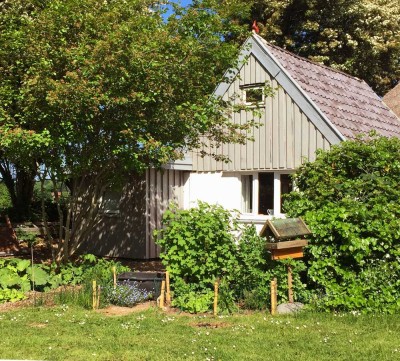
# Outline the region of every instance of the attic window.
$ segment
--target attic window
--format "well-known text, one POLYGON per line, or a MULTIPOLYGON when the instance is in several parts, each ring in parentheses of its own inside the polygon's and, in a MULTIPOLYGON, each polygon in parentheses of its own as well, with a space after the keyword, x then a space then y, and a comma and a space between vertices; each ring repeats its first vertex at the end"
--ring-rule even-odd
POLYGON ((242 88, 243 98, 244 103, 247 105, 252 106, 258 106, 263 104, 265 99, 264 94, 263 88, 264 84, 260 85, 261 84, 256 84, 252 85, 246 86, 242 88))

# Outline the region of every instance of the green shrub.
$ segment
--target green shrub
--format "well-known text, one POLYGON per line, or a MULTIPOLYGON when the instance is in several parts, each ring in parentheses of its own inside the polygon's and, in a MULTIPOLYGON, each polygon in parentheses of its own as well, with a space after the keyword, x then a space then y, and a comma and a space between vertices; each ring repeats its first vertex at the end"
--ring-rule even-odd
POLYGON ((343 142, 329 151, 319 152, 315 162, 304 164, 293 178, 299 191, 290 194, 286 204, 288 214, 292 216, 302 216, 313 232, 306 252, 310 287, 314 289, 314 304, 321 309, 350 310, 394 312, 400 310, 400 304, 394 295, 400 294, 399 272, 400 250, 400 208, 398 204, 400 197, 400 139, 372 136, 369 138, 343 142))
POLYGON ((172 306, 176 307, 184 311, 191 313, 202 313, 207 311, 211 309, 213 303, 214 293, 212 290, 206 287, 202 288, 198 287, 198 285, 185 282, 182 278, 176 278, 174 282, 174 296, 172 302, 172 306))
POLYGON ((163 222, 164 228, 156 233, 158 237, 157 243, 161 246, 163 251, 160 257, 170 274, 173 281, 174 294, 177 299, 188 297, 188 291, 183 291, 182 284, 190 285, 190 293, 198 293, 203 307, 209 291, 212 291, 215 280, 221 278, 229 278, 237 267, 236 248, 232 231, 238 230, 237 218, 220 206, 203 203, 199 203, 199 207, 188 210, 178 210, 174 207, 164 213, 163 222))
MULTIPOLYGON (((217 278, 220 282, 219 295, 219 310, 231 312, 237 309, 236 303, 240 303, 242 307, 254 309, 263 309, 269 306, 270 294, 270 282, 274 277, 278 277, 279 287, 279 293, 281 300, 287 300, 287 275, 286 262, 271 261, 271 256, 265 247, 266 240, 258 236, 254 226, 244 227, 239 228, 237 215, 233 214, 219 206, 209 205, 205 203, 199 203, 199 207, 188 210, 178 210, 174 208, 166 212, 163 219, 164 228, 156 234, 161 237, 157 241, 162 248, 161 259, 171 275, 174 297, 174 305, 190 312, 195 312, 200 309, 211 308, 214 282, 217 278), (241 231, 241 236, 237 242, 233 235, 241 231)), ((304 268, 304 263, 298 261, 292 262, 294 281, 294 293, 298 300, 306 300, 308 296, 305 286, 299 277, 304 268)))

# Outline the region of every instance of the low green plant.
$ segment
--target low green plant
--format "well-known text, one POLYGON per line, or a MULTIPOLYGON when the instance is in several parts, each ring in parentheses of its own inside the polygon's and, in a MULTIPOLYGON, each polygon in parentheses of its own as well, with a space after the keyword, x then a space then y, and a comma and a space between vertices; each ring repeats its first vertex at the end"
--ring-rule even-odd
POLYGON ((95 281, 99 284, 106 284, 113 278, 113 267, 115 267, 117 273, 126 272, 130 271, 129 267, 123 265, 119 262, 112 260, 108 260, 103 258, 99 258, 91 254, 86 254, 81 256, 74 262, 70 262, 61 265, 57 272, 60 276, 61 285, 75 285, 95 281))
POLYGON ((187 283, 180 278, 178 278, 174 283, 174 296, 172 302, 172 306, 176 307, 184 311, 191 313, 201 313, 206 312, 211 309, 213 302, 214 292, 210 289, 199 286, 195 284, 191 284, 187 283))
MULTIPOLYGON (((83 256, 75 263, 69 263, 58 268, 54 265, 36 264, 32 266, 31 261, 17 258, 7 259, 0 259, 0 302, 15 301, 25 298, 25 293, 31 290, 34 282, 35 287, 35 291, 44 292, 48 291, 62 285, 66 286, 75 285, 84 285, 85 290, 91 290, 92 281, 95 280, 98 285, 105 286, 112 280, 113 274, 113 267, 115 267, 117 273, 129 271, 129 267, 126 267, 115 261, 98 258, 93 255, 88 254, 83 256)), ((75 295, 72 299, 76 299, 75 295)))
MULTIPOLYGON (((90 309, 93 307, 92 298, 93 292, 92 294, 92 289, 87 286, 63 286, 58 289, 58 291, 52 295, 52 300, 55 304, 60 305, 69 305, 78 306, 86 309, 90 309)), ((101 303, 100 306, 103 306, 102 300, 104 299, 100 298, 101 303)))

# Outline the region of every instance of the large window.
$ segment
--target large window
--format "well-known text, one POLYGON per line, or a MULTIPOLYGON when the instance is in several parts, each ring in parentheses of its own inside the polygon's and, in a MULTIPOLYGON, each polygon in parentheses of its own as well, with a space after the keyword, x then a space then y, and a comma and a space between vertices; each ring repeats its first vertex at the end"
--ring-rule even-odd
POLYGON ((281 213, 282 196, 292 191, 292 182, 289 174, 286 174, 274 172, 263 172, 261 173, 257 173, 242 175, 241 179, 242 183, 242 212, 249 214, 276 215, 281 213))

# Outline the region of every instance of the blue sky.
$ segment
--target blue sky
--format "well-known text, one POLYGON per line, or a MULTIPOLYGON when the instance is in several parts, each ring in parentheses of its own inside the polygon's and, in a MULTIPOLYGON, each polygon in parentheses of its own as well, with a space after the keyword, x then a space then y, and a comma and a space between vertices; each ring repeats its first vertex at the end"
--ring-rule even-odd
MULTIPOLYGON (((193 0, 180 0, 182 1, 176 0, 172 0, 171 2, 175 3, 179 3, 183 6, 185 6, 189 5, 192 1, 193 0)), ((164 15, 167 17, 170 15, 171 11, 166 11, 168 12, 164 15)))

